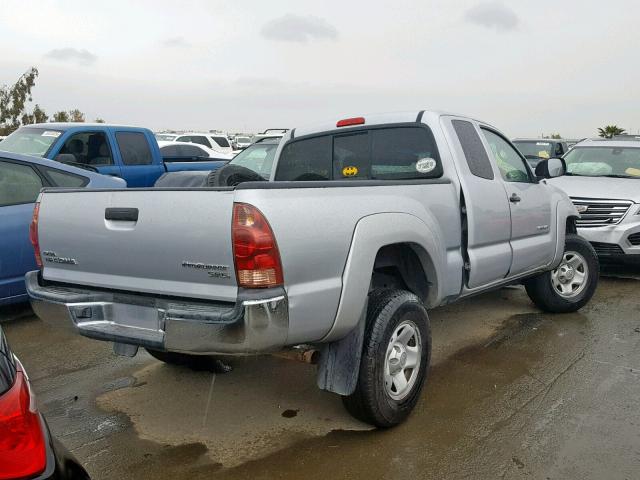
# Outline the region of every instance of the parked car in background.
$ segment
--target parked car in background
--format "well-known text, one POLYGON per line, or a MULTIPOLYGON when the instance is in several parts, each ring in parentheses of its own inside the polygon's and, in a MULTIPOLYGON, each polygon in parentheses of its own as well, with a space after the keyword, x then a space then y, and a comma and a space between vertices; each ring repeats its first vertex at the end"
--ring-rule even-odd
POLYGON ((513 140, 513 143, 525 157, 532 168, 536 167, 540 160, 555 157, 560 157, 566 153, 569 149, 568 145, 564 140, 554 139, 526 139, 518 138, 513 140))
POLYGON ((220 152, 199 144, 186 142, 172 142, 158 141, 161 154, 165 162, 180 161, 193 161, 210 159, 222 161, 221 165, 234 158, 234 154, 220 152))
POLYGON ((250 137, 246 136, 239 136, 235 137, 234 142, 235 149, 239 150, 243 150, 248 147, 252 144, 252 141, 250 137))
POLYGON ((252 139, 253 143, 258 142, 266 138, 275 138, 280 139, 290 130, 285 128, 281 129, 274 128, 276 129, 268 129, 258 134, 254 135, 252 139))
POLYGON ((224 135, 219 134, 191 132, 179 135, 174 141, 197 143, 195 144, 200 144, 208 148, 224 153, 231 154, 233 153, 233 149, 228 138, 224 135))
POLYGON ((592 243, 596 251, 602 258, 627 261, 640 261, 640 140, 600 140, 584 140, 573 147, 564 157, 567 169, 566 176, 554 179, 550 182, 565 191, 571 198, 581 215, 577 223, 579 233, 592 243))
POLYGON ((125 188, 126 184, 124 180, 99 174, 88 170, 66 165, 49 160, 0 152, 0 305, 25 301, 27 297, 24 282, 24 273, 32 270, 36 265, 29 237, 29 225, 33 215, 35 201, 42 187, 91 188, 125 188))
POLYGON ((159 141, 175 141, 179 134, 173 133, 155 133, 154 135, 158 142, 159 141))
POLYGON ((38 410, 34 394, 23 366, 11 351, 3 331, 0 326, 0 479, 7 480, 13 479, 18 480, 36 479, 41 480, 89 480, 89 475, 73 456, 51 434, 44 418, 38 410))
POLYGON ((271 171, 276 151, 282 137, 272 137, 270 138, 264 138, 259 142, 251 145, 236 155, 229 163, 236 166, 248 168, 252 171, 259 175, 259 179, 265 180, 270 178, 271 171))
POLYGON ((152 132, 145 128, 121 126, 104 124, 74 123, 48 123, 30 125, 21 127, 5 139, 0 146, 0 151, 31 155, 47 158, 71 165, 88 166, 103 174, 120 177, 126 180, 128 187, 150 187, 165 171, 202 170, 211 170, 216 165, 208 161, 196 162, 164 162, 159 150, 158 143, 152 132))
MULTIPOLYGON (((417 111, 337 120, 288 132, 279 144, 259 142, 210 175, 213 188, 189 188, 95 191, 59 191, 46 189, 41 195, 35 240, 38 250, 77 260, 77 264, 50 261, 25 276, 35 313, 51 321, 70 321, 83 336, 115 342, 115 351, 133 356, 141 345, 162 361, 181 363, 195 355, 260 354, 302 344, 320 351, 317 382, 320 388, 342 395, 347 410, 360 420, 385 428, 404 421, 418 401, 430 362, 431 340, 427 309, 509 284, 523 283, 530 298, 542 309, 552 312, 575 312, 588 302, 597 287, 599 266, 593 247, 575 232, 576 209, 563 191, 534 176, 525 159, 503 134, 485 122, 433 112, 417 111), (251 149, 270 146, 276 152, 273 162, 256 153, 256 165, 251 165, 251 149), (121 216, 108 222, 103 216, 116 204, 121 216)), ((545 178, 564 174, 564 163, 556 158, 539 162, 545 178)))

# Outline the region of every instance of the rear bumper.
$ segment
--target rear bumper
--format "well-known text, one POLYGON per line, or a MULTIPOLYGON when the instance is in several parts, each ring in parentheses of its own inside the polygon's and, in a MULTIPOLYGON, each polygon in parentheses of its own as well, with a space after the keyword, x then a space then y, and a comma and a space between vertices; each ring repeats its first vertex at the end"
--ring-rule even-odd
POLYGON ((288 304, 285 292, 283 288, 253 291, 241 291, 235 304, 184 299, 165 298, 60 285, 42 285, 38 271, 26 273, 25 280, 32 307, 39 317, 47 320, 70 321, 79 334, 90 338, 148 347, 154 349, 196 354, 248 355, 278 350, 286 345, 288 330, 288 304))

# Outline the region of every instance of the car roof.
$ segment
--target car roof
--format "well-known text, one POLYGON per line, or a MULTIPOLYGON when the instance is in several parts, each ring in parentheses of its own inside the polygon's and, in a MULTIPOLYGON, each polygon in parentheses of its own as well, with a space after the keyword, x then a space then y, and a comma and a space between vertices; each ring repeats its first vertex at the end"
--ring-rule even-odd
POLYGON ((207 151, 213 151, 213 150, 201 144, 191 142, 173 141, 165 141, 160 140, 158 143, 159 147, 169 146, 173 145, 190 146, 195 146, 203 149, 207 151))
POLYGON ((39 165, 87 177, 88 178, 103 178, 104 175, 84 169, 66 164, 56 161, 38 157, 7 152, 1 150, 1 143, 0 145, 0 160, 6 159, 11 160, 19 161, 27 163, 39 165))
POLYGON ((626 140, 604 139, 586 139, 576 144, 573 148, 584 147, 606 147, 621 148, 625 147, 629 148, 640 148, 640 140, 626 140))
POLYGON ((227 135, 223 133, 202 132, 186 132, 178 134, 177 133, 178 136, 193 135, 212 136, 210 137, 216 136, 223 137, 227 137, 227 135))
POLYGON ((515 142, 522 141, 549 142, 547 143, 556 142, 566 142, 566 140, 564 139, 560 139, 554 138, 556 139, 546 138, 515 138, 511 141, 515 142))
POLYGON ((147 129, 144 127, 140 127, 128 125, 115 124, 99 123, 71 122, 52 122, 48 123, 40 123, 25 125, 22 127, 31 128, 47 128, 53 130, 67 130, 80 128, 82 129, 87 128, 116 128, 139 129, 147 129))

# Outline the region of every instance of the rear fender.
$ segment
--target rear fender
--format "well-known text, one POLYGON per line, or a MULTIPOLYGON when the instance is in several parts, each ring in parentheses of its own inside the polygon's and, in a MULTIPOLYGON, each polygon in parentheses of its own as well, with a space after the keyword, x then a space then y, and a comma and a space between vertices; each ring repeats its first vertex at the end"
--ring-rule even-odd
POLYGON ((378 251, 384 246, 398 243, 413 244, 426 275, 429 285, 428 296, 424 299, 427 306, 439 305, 442 295, 442 284, 439 280, 443 275, 446 257, 445 243, 440 237, 436 222, 426 217, 429 224, 413 215, 402 213, 381 213, 364 217, 357 223, 342 278, 342 290, 334 325, 321 342, 331 342, 342 338, 355 328, 364 313, 374 265, 378 251))

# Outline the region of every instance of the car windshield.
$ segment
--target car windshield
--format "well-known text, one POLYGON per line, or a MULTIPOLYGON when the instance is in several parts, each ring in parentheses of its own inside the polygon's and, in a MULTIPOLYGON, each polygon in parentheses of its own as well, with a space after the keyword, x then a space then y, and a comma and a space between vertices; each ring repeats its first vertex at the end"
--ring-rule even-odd
POLYGON ((250 141, 251 140, 247 137, 237 137, 236 141, 240 143, 249 143, 250 141))
POLYGON ((230 161, 229 164, 241 166, 249 169, 260 175, 265 180, 269 179, 273 164, 275 154, 278 144, 276 143, 259 143, 251 146, 241 152, 230 161))
POLYGON ((44 156, 48 151, 52 145, 62 133, 62 131, 43 128, 21 127, 3 140, 0 149, 1 150, 14 153, 38 156, 44 156))
POLYGON ((552 143, 547 141, 513 141, 514 144, 518 149, 526 158, 530 158, 534 157, 539 158, 548 158, 552 157, 553 147, 552 143))
POLYGON ((640 178, 640 147, 608 147, 604 146, 594 147, 583 147, 577 146, 568 152, 564 158, 567 165, 567 172, 569 175, 592 176, 610 176, 626 178, 640 178))

